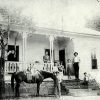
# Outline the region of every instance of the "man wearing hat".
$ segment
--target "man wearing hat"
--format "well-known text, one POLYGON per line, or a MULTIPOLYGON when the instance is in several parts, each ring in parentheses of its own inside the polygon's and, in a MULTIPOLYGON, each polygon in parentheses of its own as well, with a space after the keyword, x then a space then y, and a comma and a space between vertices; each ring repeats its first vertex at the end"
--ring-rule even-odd
POLYGON ((80 58, 78 57, 78 53, 76 52, 74 53, 73 64, 75 76, 75 79, 78 80, 79 78, 79 66, 80 58))

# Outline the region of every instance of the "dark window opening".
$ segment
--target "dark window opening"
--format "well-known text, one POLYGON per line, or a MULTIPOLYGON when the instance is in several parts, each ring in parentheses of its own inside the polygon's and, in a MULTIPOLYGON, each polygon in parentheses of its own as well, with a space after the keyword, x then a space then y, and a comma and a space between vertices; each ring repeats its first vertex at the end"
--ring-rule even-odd
POLYGON ((97 59, 92 59, 92 69, 97 69, 97 59))
POLYGON ((9 45, 8 46, 8 52, 13 50, 14 52, 15 53, 10 53, 7 58, 8 61, 19 61, 19 46, 9 45))
MULTIPOLYGON (((47 51, 50 58, 50 49, 45 49, 45 54, 47 51)), ((55 61, 55 55, 54 57, 55 53, 54 55, 54 49, 53 51, 53 58, 55 61)))
POLYGON ((94 54, 91 54, 92 67, 92 69, 97 69, 97 60, 95 52, 94 54))
POLYGON ((45 53, 48 52, 49 57, 50 55, 50 49, 45 49, 45 53))

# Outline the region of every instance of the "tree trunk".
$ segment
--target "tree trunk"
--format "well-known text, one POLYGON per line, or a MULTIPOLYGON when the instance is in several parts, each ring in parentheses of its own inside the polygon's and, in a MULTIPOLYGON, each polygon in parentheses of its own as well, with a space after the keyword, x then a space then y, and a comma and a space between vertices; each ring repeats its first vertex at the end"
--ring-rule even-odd
POLYGON ((3 98, 4 93, 5 91, 5 87, 4 74, 4 66, 5 60, 2 58, 0 58, 0 99, 3 98))
POLYGON ((5 83, 4 78, 4 74, 5 60, 5 47, 4 42, 2 42, 1 47, 1 52, 0 65, 0 99, 3 98, 5 90, 5 83))

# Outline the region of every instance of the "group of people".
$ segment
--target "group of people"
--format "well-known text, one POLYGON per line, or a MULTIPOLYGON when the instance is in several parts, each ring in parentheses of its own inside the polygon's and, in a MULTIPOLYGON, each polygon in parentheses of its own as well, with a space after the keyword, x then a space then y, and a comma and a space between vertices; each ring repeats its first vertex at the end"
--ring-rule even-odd
MULTIPOLYGON (((76 52, 75 51, 74 56, 72 62, 71 59, 68 59, 67 62, 67 69, 68 79, 71 79, 71 67, 73 63, 74 72, 76 81, 77 80, 79 79, 79 68, 80 58, 78 57, 78 53, 76 52)), ((46 64, 49 60, 50 62, 50 58, 47 51, 45 54, 45 56, 43 56, 43 60, 46 64)), ((63 66, 62 63, 60 64, 58 64, 59 65, 63 66)), ((56 64, 55 66, 57 66, 57 64, 56 64)))
MULTIPOLYGON (((74 57, 72 61, 69 59, 67 61, 68 64, 67 67, 68 79, 71 79, 71 67, 73 63, 74 72, 76 81, 77 80, 79 80, 79 69, 80 57, 79 59, 78 54, 76 51, 74 54, 74 57)), ((61 62, 61 64, 60 65, 59 61, 57 64, 56 62, 53 70, 55 73, 57 77, 57 81, 55 89, 55 93, 57 96, 57 91, 59 96, 61 95, 61 91, 62 79, 64 67, 61 62)), ((86 72, 84 75, 85 76, 84 81, 86 77, 86 72)), ((84 83, 82 84, 86 84, 88 83, 84 83)), ((85 80, 84 82, 86 82, 85 80)))
MULTIPOLYGON (((54 64, 53 70, 53 74, 56 75, 56 83, 54 89, 55 87, 54 91, 55 89, 55 95, 60 97, 61 95, 61 86, 63 74, 64 67, 62 63, 63 62, 56 61, 54 64)), ((43 56, 43 59, 44 63, 48 63, 50 60, 50 56, 49 58, 48 52, 45 52, 45 56, 43 56)))
MULTIPOLYGON (((63 75, 64 67, 62 63, 62 62, 57 61, 57 62, 54 63, 53 71, 53 75, 54 73, 56 75, 56 79, 55 90, 54 88, 55 92, 55 95, 60 97, 61 95, 61 91, 62 79, 63 75)), ((79 80, 79 69, 80 57, 79 59, 78 54, 76 51, 74 54, 73 60, 69 59, 67 61, 67 69, 68 79, 71 79, 71 68, 73 64, 75 79, 78 80, 79 80)), ((45 56, 43 56, 43 59, 44 63, 48 63, 50 60, 50 58, 47 51, 45 54, 45 56)), ((85 71, 84 76, 84 82, 82 84, 84 85, 85 84, 86 86, 87 82, 86 80, 87 74, 85 71)))
MULTIPOLYGON (((55 88, 55 93, 57 96, 57 90, 60 97, 61 94, 61 89, 60 91, 61 87, 60 88, 62 80, 62 79, 64 68, 63 64, 61 63, 63 62, 59 63, 61 62, 57 62, 54 64, 53 71, 53 72, 56 76, 57 80, 55 88)), ((76 51, 74 54, 74 57, 72 61, 69 59, 67 61, 67 67, 68 79, 71 79, 71 67, 73 63, 74 72, 76 81, 77 80, 79 80, 79 67, 80 57, 79 59, 78 54, 76 51)), ((50 62, 50 58, 47 51, 45 54, 45 56, 43 56, 43 60, 46 64, 49 60, 50 62)))
POLYGON ((61 63, 59 62, 55 62, 55 65, 53 69, 53 73, 56 75, 56 79, 55 90, 55 94, 57 97, 57 93, 60 98, 61 94, 61 90, 62 80, 64 67, 62 64, 62 61, 61 63))
MULTIPOLYGON (((72 63, 70 59, 67 60, 67 64, 68 62, 67 66, 68 78, 69 79, 71 79, 71 69, 72 65, 73 65, 75 77, 76 80, 79 80, 79 68, 80 58, 78 57, 78 53, 76 52, 74 53, 74 57, 72 61, 72 63)), ((88 76, 86 72, 85 71, 83 76, 84 76, 83 80, 81 84, 87 86, 88 86, 89 77, 88 76)))

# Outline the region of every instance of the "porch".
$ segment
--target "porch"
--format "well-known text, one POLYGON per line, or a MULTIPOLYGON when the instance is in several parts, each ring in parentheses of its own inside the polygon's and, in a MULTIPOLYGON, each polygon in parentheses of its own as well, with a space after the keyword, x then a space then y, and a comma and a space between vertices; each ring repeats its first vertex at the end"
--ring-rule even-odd
MULTIPOLYGON (((35 73, 36 70, 43 70, 51 72, 53 71, 54 63, 56 61, 62 62, 64 66, 65 72, 64 74, 67 74, 67 59, 72 59, 73 57, 74 47, 73 40, 68 37, 57 36, 49 35, 31 34, 20 34, 15 32, 11 32, 9 36, 9 38, 8 53, 10 50, 14 50, 16 54, 8 55, 7 61, 5 63, 5 74, 7 78, 5 78, 5 80, 10 78, 7 77, 10 76, 11 73, 18 71, 22 71, 33 68, 35 73), (48 52, 50 59, 51 60, 47 63, 44 63, 43 61, 43 57, 45 54, 45 52, 48 52), (17 36, 17 40, 15 41, 16 36, 17 36)), ((73 69, 72 67, 72 71, 73 73, 73 69)))
MULTIPOLYGON (((25 63, 21 62, 17 62, 7 61, 5 63, 5 82, 8 82, 9 83, 11 78, 11 74, 15 72, 23 71, 27 71, 28 70, 24 70, 23 67, 25 63)), ((42 70, 50 72, 53 72, 54 67, 53 69, 54 66, 51 66, 51 63, 42 63, 42 64, 30 62, 31 63, 26 63, 27 68, 25 68, 31 70, 31 67, 33 72, 34 70, 34 74, 36 70, 42 70)), ((68 76, 66 75, 65 75, 61 78, 64 80, 68 80, 68 76)), ((72 79, 72 80, 76 77, 72 76, 71 75, 72 79)), ((52 79, 48 79, 46 80, 50 80, 52 79)))

